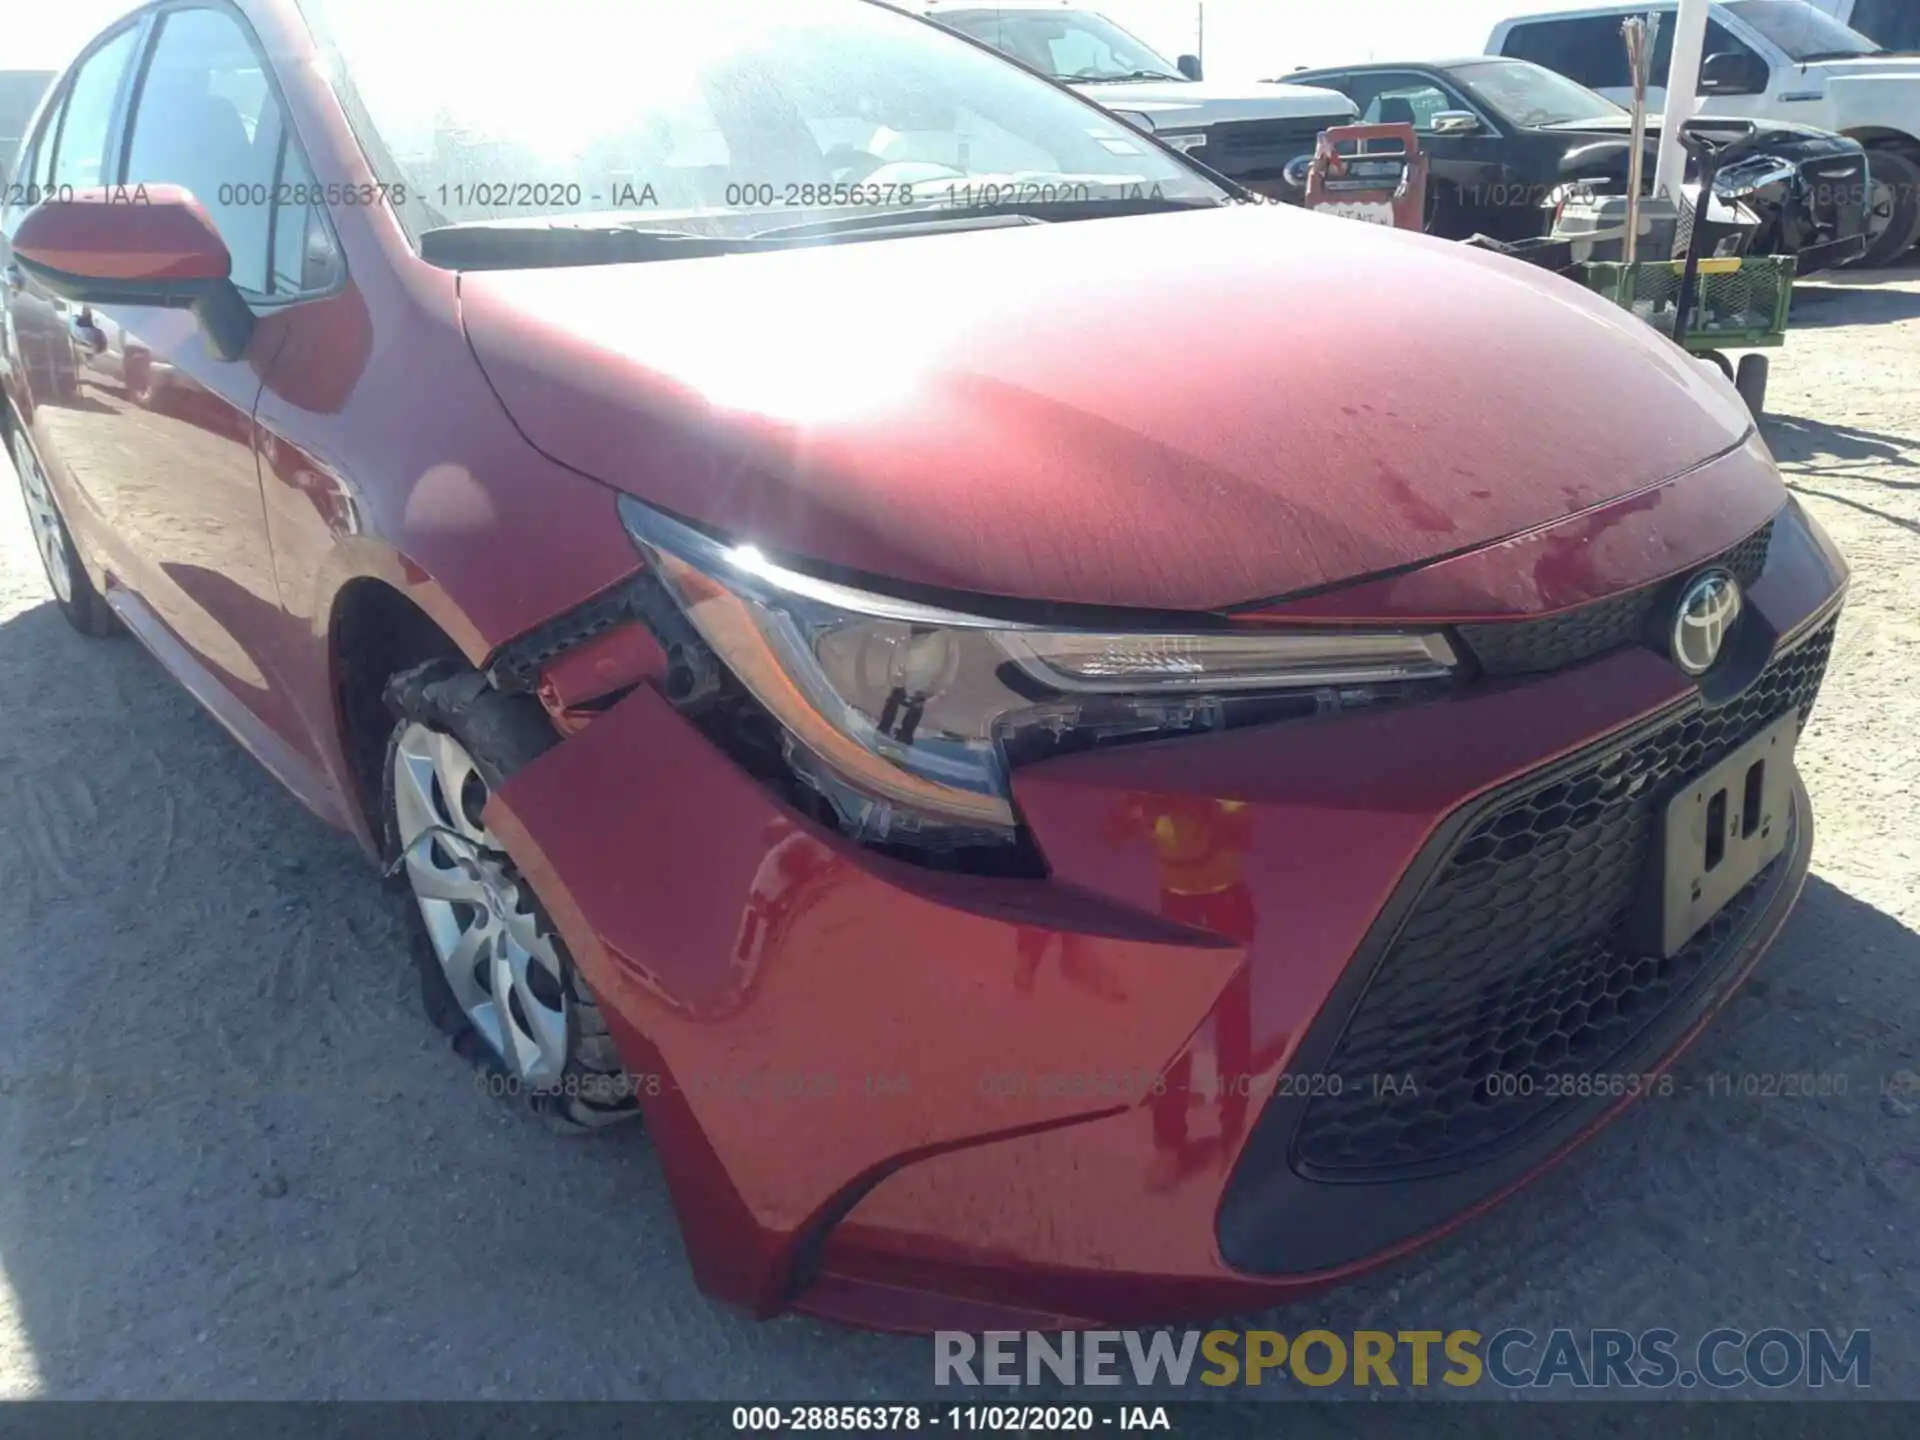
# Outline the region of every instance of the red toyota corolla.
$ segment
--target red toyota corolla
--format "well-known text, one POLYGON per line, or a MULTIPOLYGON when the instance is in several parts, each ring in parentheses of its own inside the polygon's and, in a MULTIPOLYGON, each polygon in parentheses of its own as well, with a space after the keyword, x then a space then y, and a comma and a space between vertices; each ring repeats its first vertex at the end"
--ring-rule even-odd
POLYGON ((1143 1321, 1282 1301, 1406 1250, 1499 1199, 1649 1089, 1777 933, 1806 875, 1813 825, 1791 755, 1821 683, 1847 567, 1785 488, 1733 388, 1625 314, 1549 274, 1439 241, 1258 205, 1067 91, 916 18, 861 0, 642 6, 610 1, 166 0, 106 32, 52 91, 27 140, 6 210, 5 422, 57 602, 84 635, 131 630, 269 770, 410 888, 427 1011, 496 1088, 577 1129, 645 1114, 703 1287, 742 1306, 912 1329, 1143 1321))

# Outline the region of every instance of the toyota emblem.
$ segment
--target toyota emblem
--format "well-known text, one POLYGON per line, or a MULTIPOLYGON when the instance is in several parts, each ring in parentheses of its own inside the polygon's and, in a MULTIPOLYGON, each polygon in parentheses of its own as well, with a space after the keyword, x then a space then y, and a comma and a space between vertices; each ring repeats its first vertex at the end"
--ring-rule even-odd
POLYGON ((1743 608, 1743 598, 1737 582, 1725 571, 1711 571, 1693 580, 1682 596, 1674 622, 1671 647, 1674 660, 1690 677, 1704 675, 1718 660, 1743 608))

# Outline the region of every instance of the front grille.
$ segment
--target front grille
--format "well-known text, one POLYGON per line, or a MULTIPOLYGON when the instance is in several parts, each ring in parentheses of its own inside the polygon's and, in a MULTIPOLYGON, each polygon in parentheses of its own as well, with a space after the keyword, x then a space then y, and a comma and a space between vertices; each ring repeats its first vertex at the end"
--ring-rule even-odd
POLYGON ((1845 238, 1859 232, 1863 224, 1869 185, 1866 157, 1828 156, 1802 163, 1799 169, 1810 227, 1821 237, 1845 238))
MULTIPOLYGON (((1589 660, 1636 643, 1654 643, 1659 637, 1657 619, 1669 601, 1672 583, 1662 582, 1542 619, 1463 625, 1457 628, 1461 639, 1487 676, 1513 676, 1545 673, 1589 660)), ((1774 528, 1771 521, 1755 533, 1699 568, 1726 568, 1744 589, 1751 587, 1763 571, 1774 528)))
POLYGON ((1313 154, 1322 127, 1345 122, 1332 118, 1306 121, 1280 120, 1225 122, 1209 128, 1205 145, 1194 157, 1241 185, 1281 198, 1299 198, 1297 187, 1285 178, 1289 163, 1313 154))
POLYGON ((1331 124, 1343 123, 1330 116, 1327 120, 1278 120, 1227 122, 1216 124, 1208 129, 1206 149, 1214 159, 1283 151, 1287 160, 1315 150, 1319 133, 1331 124))
POLYGON ((1777 876, 1778 860, 1681 951, 1665 960, 1646 955, 1626 939, 1626 926, 1647 885, 1662 807, 1684 784, 1791 711, 1808 718, 1825 671, 1834 631, 1832 622, 1773 662, 1741 697, 1710 711, 1698 700, 1657 729, 1589 758, 1572 771, 1503 800, 1468 829, 1437 869, 1370 980, 1325 1068, 1344 1078, 1340 1094, 1312 1100, 1294 1136, 1294 1165, 1312 1178, 1388 1178, 1473 1162, 1518 1142, 1548 1111, 1571 1102, 1550 1083, 1554 1074, 1601 1074, 1676 1002, 1718 973, 1731 937, 1777 876), (1376 1087, 1372 1077, 1393 1077, 1393 1086, 1376 1087))

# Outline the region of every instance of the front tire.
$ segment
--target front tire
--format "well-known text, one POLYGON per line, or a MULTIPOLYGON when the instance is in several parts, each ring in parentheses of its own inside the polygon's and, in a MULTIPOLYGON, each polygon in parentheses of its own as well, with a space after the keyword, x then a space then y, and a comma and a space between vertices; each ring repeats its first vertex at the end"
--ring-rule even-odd
POLYGON ((1900 151, 1876 148, 1868 152, 1869 180, 1870 237, 1867 249, 1853 264, 1859 268, 1875 268, 1895 263, 1920 240, 1920 165, 1900 151))
POLYGON ((597 1131, 638 1117, 636 1092, 625 1074, 598 1005, 537 895, 481 818, 488 797, 505 779, 558 741, 539 706, 528 697, 504 695, 464 664, 439 660, 393 677, 386 694, 397 721, 388 743, 384 793, 386 859, 411 896, 412 944, 425 1011, 492 1094, 522 1097, 557 1129, 569 1133, 597 1131))
POLYGON ((122 625, 95 586, 79 558, 72 536, 59 510, 52 486, 22 425, 17 420, 9 427, 11 456, 19 481, 30 527, 58 608, 71 626, 81 634, 97 640, 123 634, 122 625))

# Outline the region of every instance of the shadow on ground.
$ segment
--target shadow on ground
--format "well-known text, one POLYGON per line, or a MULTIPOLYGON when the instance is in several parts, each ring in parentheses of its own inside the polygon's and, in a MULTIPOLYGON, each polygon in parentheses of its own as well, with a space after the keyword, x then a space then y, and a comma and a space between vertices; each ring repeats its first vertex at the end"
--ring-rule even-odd
POLYGON ((1875 503, 1876 495, 1884 501, 1887 492, 1920 491, 1920 452, 1908 438, 1895 434, 1770 412, 1762 422, 1762 429, 1791 488, 1797 493, 1814 496, 1864 513, 1895 527, 1920 535, 1920 523, 1875 503), (1836 493, 1835 486, 1844 487, 1848 493, 1836 493))
MULTIPOLYGON (((415 1013, 398 916, 358 850, 308 817, 130 642, 85 643, 43 604, 0 624, 0 1041, 0 1255, 44 1393, 66 1397, 955 1399, 931 1388, 931 1345, 786 1320, 760 1324, 707 1302, 692 1285, 664 1184, 644 1134, 565 1141, 487 1098, 415 1013)), ((1395 1270, 1257 1321, 1281 1331, 1664 1325, 1692 1338, 1717 1325, 1876 1329, 1876 1394, 1920 1394, 1920 1374, 1897 1351, 1920 1317, 1910 1282, 1920 1178, 1920 1123, 1880 1092, 1920 1035, 1920 938, 1818 880, 1760 978, 1686 1061, 1675 1098, 1651 1101, 1531 1192, 1395 1270), (1707 1076, 1796 1073, 1845 1076, 1845 1094, 1800 1100, 1720 1093, 1707 1076)))
POLYGON ((1920 270, 1910 266, 1896 269, 1824 272, 1817 281, 1803 281, 1794 286, 1790 323, 1791 329, 1810 329, 1834 326, 1890 323, 1920 316, 1920 292, 1898 287, 1920 277, 1920 270))

